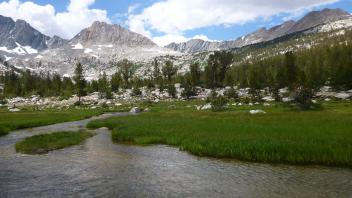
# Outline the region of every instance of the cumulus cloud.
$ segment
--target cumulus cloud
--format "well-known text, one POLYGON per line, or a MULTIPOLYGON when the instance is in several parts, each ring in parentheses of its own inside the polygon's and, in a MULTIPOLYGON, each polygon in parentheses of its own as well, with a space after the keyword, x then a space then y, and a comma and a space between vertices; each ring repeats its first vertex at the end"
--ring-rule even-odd
POLYGON ((314 7, 339 1, 340 0, 295 0, 291 1, 285 0, 235 0, 191 0, 166 0, 162 1, 159 1, 144 9, 141 13, 135 14, 130 14, 127 22, 131 30, 143 34, 152 38, 152 32, 164 33, 164 36, 154 38, 155 41, 159 41, 174 37, 176 41, 181 41, 185 31, 206 27, 223 25, 224 26, 229 26, 237 24, 243 24, 252 21, 259 19, 257 18, 267 19, 275 15, 285 13, 289 14, 298 12, 302 10, 310 9, 314 7))
POLYGON ((50 36, 57 35, 66 39, 70 39, 80 31, 84 28, 88 27, 95 21, 101 21, 110 22, 110 21, 105 10, 94 9, 90 9, 90 6, 94 4, 96 0, 71 0, 68 6, 66 11, 62 12, 56 12, 55 8, 51 4, 43 5, 39 5, 34 3, 30 1, 22 2, 18 0, 10 0, 0 3, 0 15, 8 16, 16 20, 21 18, 29 23, 34 27, 43 33, 50 36))

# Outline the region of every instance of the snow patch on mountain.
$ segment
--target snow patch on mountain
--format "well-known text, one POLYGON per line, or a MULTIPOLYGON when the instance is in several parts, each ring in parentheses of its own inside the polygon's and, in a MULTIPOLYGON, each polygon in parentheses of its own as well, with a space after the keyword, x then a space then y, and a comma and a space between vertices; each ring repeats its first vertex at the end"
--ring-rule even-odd
POLYGON ((31 48, 33 47, 27 46, 21 46, 20 44, 16 43, 17 45, 17 47, 13 49, 9 49, 6 47, 0 47, 0 51, 3 51, 11 54, 24 55, 33 54, 37 54, 38 52, 38 50, 31 48))
POLYGON ((94 52, 94 50, 89 48, 86 48, 84 51, 84 53, 88 54, 94 52))
POLYGON ((74 47, 72 49, 76 50, 80 50, 84 49, 83 45, 79 43, 76 44, 71 46, 74 47))

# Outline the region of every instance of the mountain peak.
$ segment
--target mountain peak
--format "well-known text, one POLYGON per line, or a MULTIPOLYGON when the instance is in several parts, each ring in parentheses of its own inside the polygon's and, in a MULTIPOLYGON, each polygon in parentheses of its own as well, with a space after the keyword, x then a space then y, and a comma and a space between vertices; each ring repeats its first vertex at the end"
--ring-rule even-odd
MULTIPOLYGON (((47 49, 46 41, 50 38, 41 33, 35 29, 28 23, 25 21, 20 19, 15 22, 14 20, 8 17, 0 16, 0 47, 4 47, 7 52, 15 48, 28 47, 29 51, 34 52, 37 50, 41 51, 42 50, 47 49)), ((15 51, 21 54, 25 54, 28 53, 28 50, 21 50, 20 53, 19 50, 15 51)))
POLYGON ((109 24, 105 22, 96 21, 89 27, 83 30, 71 40, 71 43, 80 43, 85 46, 101 44, 111 44, 127 46, 146 46, 153 47, 157 45, 146 37, 128 30, 119 25, 113 24, 109 24))
POLYGON ((351 15, 347 12, 341 9, 331 9, 327 8, 320 11, 313 11, 304 16, 301 20, 297 21, 295 25, 292 28, 289 33, 292 33, 306 30, 313 27, 324 24, 340 20, 351 18, 351 15))

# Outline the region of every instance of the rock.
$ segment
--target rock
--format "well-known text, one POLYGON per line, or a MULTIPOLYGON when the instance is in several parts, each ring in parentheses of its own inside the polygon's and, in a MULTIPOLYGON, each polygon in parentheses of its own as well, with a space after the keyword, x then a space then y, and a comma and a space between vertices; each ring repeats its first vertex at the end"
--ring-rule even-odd
POLYGON ((205 105, 200 109, 203 110, 210 110, 212 107, 213 106, 209 103, 205 105))
POLYGON ((279 93, 281 94, 285 94, 289 92, 288 88, 281 88, 283 89, 279 89, 279 93))
POLYGON ((285 97, 287 98, 283 98, 282 101, 285 102, 290 102, 294 100, 294 99, 290 97, 285 97))
POLYGON ((267 97, 263 97, 263 100, 267 102, 272 102, 276 100, 271 96, 265 96, 267 97))
POLYGON ((141 113, 142 111, 142 109, 138 107, 133 107, 130 111, 130 113, 141 113))
POLYGON ((345 100, 351 97, 352 95, 351 93, 341 92, 339 93, 338 93, 333 97, 340 99, 345 100))
POLYGON ((266 114, 266 112, 262 110, 250 110, 250 114, 254 115, 255 114, 266 114))
POLYGON ((268 103, 264 103, 263 105, 269 107, 267 106, 271 106, 272 105, 268 103))
POLYGON ((151 109, 148 108, 144 109, 144 112, 150 112, 150 110, 151 109))
POLYGON ((11 112, 20 112, 21 110, 17 108, 12 108, 8 110, 11 112))

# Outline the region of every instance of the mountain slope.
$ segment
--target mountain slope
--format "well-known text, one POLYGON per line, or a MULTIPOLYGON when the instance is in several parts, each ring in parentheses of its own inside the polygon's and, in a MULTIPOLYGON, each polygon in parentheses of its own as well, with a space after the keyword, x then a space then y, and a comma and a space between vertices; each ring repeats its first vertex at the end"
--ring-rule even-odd
POLYGON ((320 11, 314 11, 309 13, 300 20, 296 22, 294 21, 288 21, 280 25, 270 28, 271 29, 262 28, 252 33, 235 40, 231 41, 215 42, 211 42, 199 40, 191 40, 187 42, 181 43, 172 43, 164 47, 174 50, 182 52, 189 53, 209 51, 220 50, 224 50, 241 47, 257 43, 268 41, 287 35, 306 30, 313 28, 317 26, 342 20, 346 20, 351 18, 350 14, 340 9, 325 9, 320 11))
POLYGON ((22 20, 13 21, 11 18, 0 16, 0 50, 11 52, 11 51, 16 52, 20 54, 32 53, 36 51, 40 51, 48 48, 45 42, 51 38, 44 35, 30 26, 29 24, 22 20))
POLYGON ((59 37, 55 36, 52 38, 43 34, 34 28, 24 20, 19 20, 15 21, 11 18, 2 16, 0 14, 0 54, 6 59, 13 58, 19 56, 24 56, 32 54, 36 54, 40 52, 50 48, 50 49, 60 47, 66 44, 67 41, 59 37))
POLYGON ((143 46, 148 47, 156 47, 157 45, 147 38, 139 34, 130 31, 118 25, 110 25, 104 22, 94 22, 91 27, 87 28, 83 30, 70 41, 70 43, 80 43, 84 46, 88 46, 92 45, 101 44, 99 45, 106 44, 121 45, 131 47, 139 47, 143 46))
POLYGON ((53 37, 47 42, 50 47, 46 50, 42 51, 37 54, 30 54, 11 59, 10 63, 17 66, 24 66, 28 69, 40 72, 48 72, 69 76, 73 74, 75 65, 79 62, 83 64, 87 73, 87 78, 96 78, 104 70, 108 75, 116 71, 116 62, 126 58, 136 63, 144 63, 149 61, 156 57, 170 54, 174 55, 181 54, 168 49, 162 48, 158 46, 148 38, 136 33, 130 31, 118 25, 113 25, 102 22, 95 22, 89 27, 84 29, 72 39, 68 41, 62 39, 58 37, 53 37))
POLYGON ((340 9, 325 9, 321 11, 314 11, 309 13, 300 20, 296 22, 296 24, 286 33, 288 34, 301 31, 306 30, 313 27, 324 24, 346 19, 351 17, 351 15, 347 12, 340 9))

